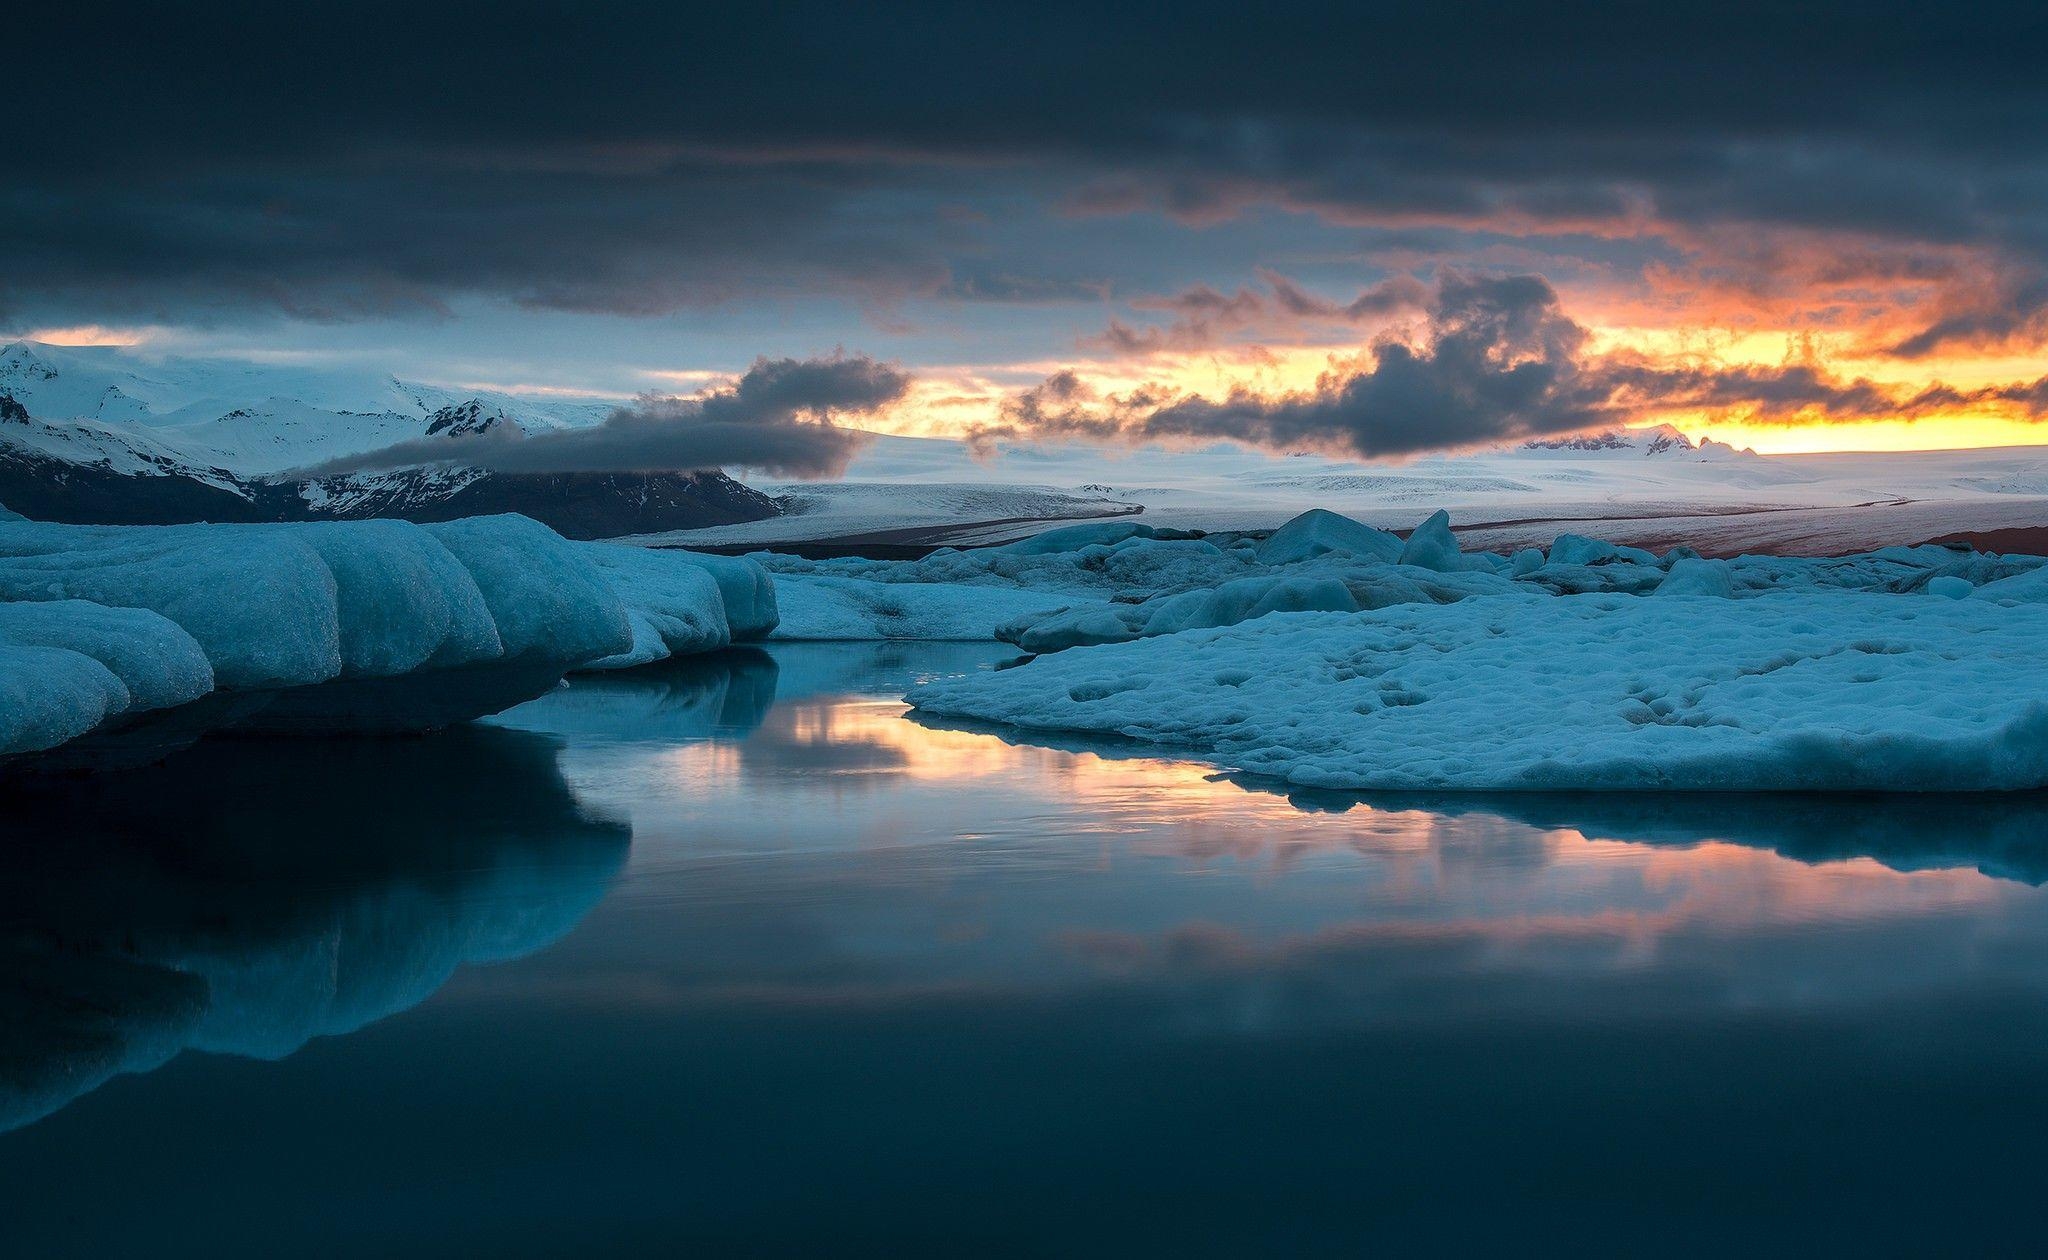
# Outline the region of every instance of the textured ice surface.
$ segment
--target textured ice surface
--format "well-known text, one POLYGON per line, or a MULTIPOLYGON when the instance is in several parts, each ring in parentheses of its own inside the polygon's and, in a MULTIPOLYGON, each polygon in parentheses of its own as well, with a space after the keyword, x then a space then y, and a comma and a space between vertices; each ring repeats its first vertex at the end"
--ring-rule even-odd
MULTIPOLYGON (((326 566, 334 582, 337 643, 342 677, 390 677, 429 667, 449 667, 497 659, 504 647, 488 603, 474 576, 432 533, 401 521, 374 521, 289 526, 292 539, 308 546, 326 566)), ((261 545, 277 536, 274 527, 234 527, 242 536, 229 545, 261 545)))
POLYGON ((218 689, 271 698, 257 707, 238 706, 235 722, 271 729, 413 729, 466 719, 538 694, 564 673, 594 663, 626 664, 720 647, 731 641, 725 611, 736 599, 755 625, 774 611, 760 570, 740 560, 709 566, 668 553, 570 543, 528 518, 501 515, 422 527, 393 521, 266 526, 84 527, 17 521, 0 523, 0 755, 43 751, 94 730, 118 715, 174 707, 218 689))
POLYGON ((724 603, 726 618, 733 642, 750 642, 765 638, 777 627, 779 616, 775 585, 766 570, 755 560, 675 549, 655 549, 659 555, 702 569, 715 580, 724 603))
POLYGON ((1228 625, 1286 611, 1356 611, 1412 602, 1445 603, 1481 594, 1503 594, 1515 589, 1511 582, 1495 575, 1475 573, 1448 574, 1404 565, 1347 565, 1335 554, 1318 565, 1302 564, 1274 575, 1234 579, 1211 590, 1195 590, 1157 597, 1140 603, 1089 604, 1019 618, 997 628, 997 637, 1031 652, 1040 653, 1228 625))
POLYGON ((180 625, 204 648, 219 686, 245 688, 295 685, 335 677, 342 667, 337 584, 323 557, 292 528, 225 526, 117 527, 71 526, 22 521, 0 523, 0 601, 84 600, 108 606, 148 608, 180 625))
POLYGON ((1735 599, 1646 599, 1617 595, 1554 597, 1525 593, 1442 605, 1405 604, 1375 612, 1278 614, 1242 624, 1042 657, 1016 669, 933 683, 910 694, 926 714, 1185 746, 1233 767, 1310 786, 1351 789, 1567 790, 1984 790, 2048 786, 2048 675, 2038 664, 2048 633, 2048 607, 1826 591, 1735 599))
POLYGON ((1081 603, 1094 605, 1100 602, 1038 591, 972 585, 893 583, 851 578, 785 575, 776 579, 781 619, 773 637, 779 640, 990 640, 998 624, 1032 618, 1081 603))
POLYGON ((168 619, 143 609, 109 608, 82 601, 66 600, 31 603, 0 603, 0 756, 48 750, 91 730, 107 719, 125 713, 163 709, 199 698, 213 689, 213 673, 198 642, 168 619))
POLYGON ((1676 562, 1652 592, 1659 596, 1678 596, 1682 595, 1733 598, 1734 588, 1730 567, 1726 562, 1687 557, 1676 562))
POLYGON ((625 605, 632 636, 630 649, 585 666, 595 670, 626 668, 676 656, 696 654, 729 645, 733 641, 727 619, 726 602, 711 571, 678 558, 677 553, 604 543, 585 543, 579 545, 625 605))
POLYGON ((594 563, 583 552, 541 524, 519 515, 462 519, 423 527, 441 541, 473 576, 494 621, 507 659, 534 655, 573 666, 615 655, 631 648, 632 635, 623 604, 594 563))
POLYGON ((1397 561, 1404 549, 1403 540, 1393 533, 1377 529, 1333 512, 1317 509, 1302 514, 1287 522, 1257 547, 1256 556, 1260 563, 1268 565, 1292 564, 1332 552, 1387 562, 1397 561))

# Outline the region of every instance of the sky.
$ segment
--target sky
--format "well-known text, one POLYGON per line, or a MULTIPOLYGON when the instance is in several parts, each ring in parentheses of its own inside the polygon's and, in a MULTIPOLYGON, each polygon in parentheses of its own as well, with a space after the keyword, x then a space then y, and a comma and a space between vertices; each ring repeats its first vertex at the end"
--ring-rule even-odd
POLYGON ((438 3, 107 5, 86 1, 17 13, 0 194, 0 334, 168 353, 369 364, 430 383, 609 394, 739 392, 750 368, 825 362, 888 371, 891 389, 858 412, 862 426, 1010 443, 1051 435, 1166 444, 1212 441, 1388 458, 1580 429, 1663 422, 1766 451, 1925 448, 2048 441, 2048 10, 1995 4, 1429 5, 918 6, 438 3))

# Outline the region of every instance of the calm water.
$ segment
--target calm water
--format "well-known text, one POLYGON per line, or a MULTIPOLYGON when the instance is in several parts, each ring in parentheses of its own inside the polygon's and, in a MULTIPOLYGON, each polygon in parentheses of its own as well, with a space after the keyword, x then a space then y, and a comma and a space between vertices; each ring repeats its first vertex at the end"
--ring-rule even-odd
POLYGON ((2048 1150, 2048 809, 2038 798, 1950 801, 1293 799, 1124 748, 1051 750, 907 721, 894 697, 914 679, 1002 660, 992 648, 855 645, 747 653, 574 686, 481 727, 421 740, 199 746, 157 770, 0 794, 0 1242, 10 1254, 663 1251, 1044 1253, 1406 1251, 1496 1247, 1613 1251, 2030 1249, 2048 1150))

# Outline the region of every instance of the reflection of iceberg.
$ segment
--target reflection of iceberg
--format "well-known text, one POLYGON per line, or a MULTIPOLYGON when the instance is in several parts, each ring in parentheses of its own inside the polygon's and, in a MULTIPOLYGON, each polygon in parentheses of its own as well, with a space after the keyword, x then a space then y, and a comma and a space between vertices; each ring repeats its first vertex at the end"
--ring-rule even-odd
MULTIPOLYGON (((1900 871, 1973 867, 1986 875, 2038 885, 2048 882, 2048 792, 1907 794, 1747 793, 1448 793, 1414 792, 1359 793, 1302 788, 1261 776, 1219 773, 1213 777, 1251 791, 1280 796, 1303 811, 1341 813, 1357 807, 1390 812, 1425 810, 1452 817, 1493 816, 1547 830, 1574 830, 1589 838, 1659 845, 1688 845, 1715 841, 1771 850, 1798 861, 1815 863, 1865 857, 1900 871)), ((1117 759, 1158 760, 1172 752, 1138 740, 1021 731, 997 724, 935 717, 913 710, 908 719, 929 728, 989 734, 1012 744, 1117 759)))
POLYGON ((2048 792, 1888 795, 1822 794, 1523 794, 1501 797, 1410 795, 1343 797, 1339 794, 1289 794, 1296 803, 1330 805, 1342 800, 1382 808, 1424 808, 1447 815, 1492 814, 1546 829, 1570 829, 1590 838, 1660 845, 1686 845, 1716 841, 1767 849, 1808 864, 1864 857, 1899 871, 1974 867, 1985 875, 2037 885, 2048 882, 2048 792))
POLYGON ((775 658, 756 648, 734 648, 695 657, 684 657, 629 671, 578 675, 554 692, 491 719, 494 725, 603 739, 663 742, 742 735, 757 728, 778 698, 780 672, 775 658))
POLYGON ((772 649, 781 672, 778 694, 784 701, 818 695, 885 695, 898 698, 904 690, 934 678, 979 672, 1023 659, 1013 647, 987 642, 930 642, 918 643, 883 641, 870 643, 776 644, 772 649))
POLYGON ((557 743, 526 732, 467 728, 415 739, 203 743, 162 767, 80 781, 30 781, 0 793, 10 843, 0 854, 0 1131, 40 1118, 116 1074, 151 1070, 185 1049, 281 1058, 314 1037, 348 1032, 426 999, 461 965, 520 956, 559 938, 601 898, 626 856, 629 829, 583 813, 556 768, 557 743))

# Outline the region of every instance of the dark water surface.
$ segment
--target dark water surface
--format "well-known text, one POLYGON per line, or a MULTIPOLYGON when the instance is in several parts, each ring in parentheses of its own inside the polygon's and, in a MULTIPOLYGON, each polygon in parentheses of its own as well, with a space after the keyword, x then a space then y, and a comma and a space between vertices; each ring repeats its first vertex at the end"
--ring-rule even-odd
POLYGON ((1078 1254, 1516 1251, 2031 1251, 2048 1152, 2048 805, 2036 797, 1920 801, 1636 798, 1294 799, 1131 749, 1053 750, 906 721, 895 698, 913 680, 1002 660, 990 647, 849 644, 741 653, 577 685, 483 725, 422 740, 203 744, 154 770, 0 792, 0 1254, 1078 1254))

